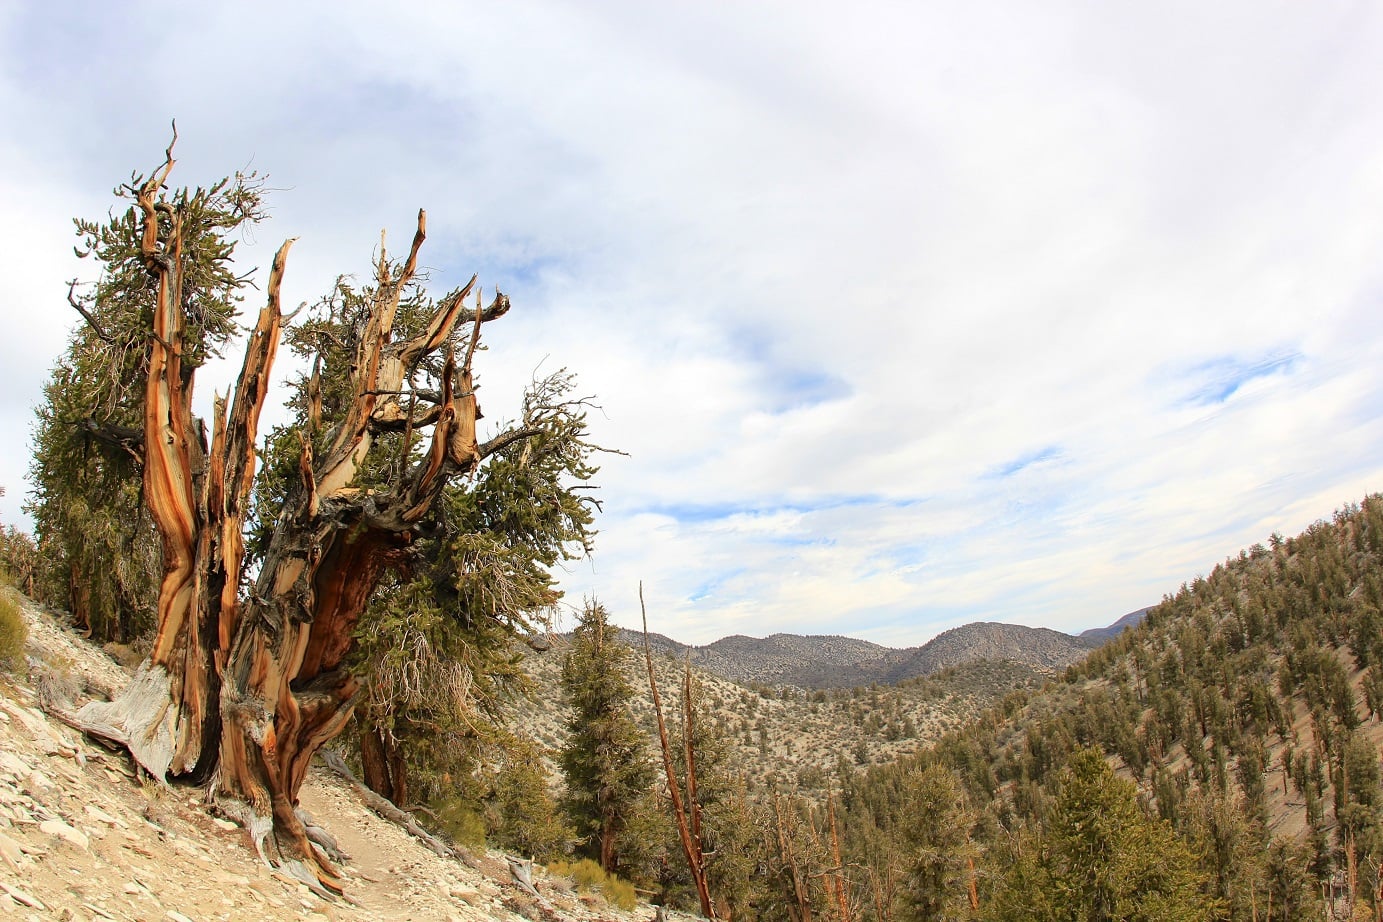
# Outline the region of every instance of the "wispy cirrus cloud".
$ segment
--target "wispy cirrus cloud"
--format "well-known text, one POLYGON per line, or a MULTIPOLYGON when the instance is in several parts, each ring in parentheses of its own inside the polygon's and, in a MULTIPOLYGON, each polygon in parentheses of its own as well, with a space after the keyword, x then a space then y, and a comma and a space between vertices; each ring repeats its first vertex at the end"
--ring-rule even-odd
POLYGON ((1204 359, 1166 373, 1166 377, 1173 382, 1172 386, 1184 388, 1183 402, 1196 406, 1222 405, 1252 381, 1280 374, 1290 374, 1303 358, 1299 353, 1284 354, 1271 354, 1249 358, 1227 355, 1204 359))

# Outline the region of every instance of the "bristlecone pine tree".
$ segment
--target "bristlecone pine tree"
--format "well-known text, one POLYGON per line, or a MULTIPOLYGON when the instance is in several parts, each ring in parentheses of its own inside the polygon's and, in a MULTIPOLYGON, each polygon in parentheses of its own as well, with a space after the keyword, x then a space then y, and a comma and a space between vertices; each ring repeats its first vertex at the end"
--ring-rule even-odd
POLYGON ((139 431, 104 433, 136 456, 142 475, 143 496, 161 541, 163 565, 152 650, 119 700, 88 705, 70 718, 77 726, 121 744, 156 779, 208 784, 221 809, 243 822, 264 858, 316 887, 340 890, 339 875, 308 837, 295 805, 313 753, 343 730, 362 691, 363 681, 348 668, 356 626, 384 574, 409 567, 418 538, 438 532, 437 505, 449 483, 479 472, 485 458, 570 417, 571 405, 531 402, 521 422, 483 443, 477 440, 478 408, 472 366, 482 324, 506 314, 510 302, 499 293, 484 307, 474 280, 434 302, 417 288, 417 260, 426 232, 423 212, 405 260, 388 260, 381 241, 372 284, 363 289, 351 321, 323 339, 304 392, 306 426, 298 435, 297 474, 278 499, 278 519, 247 573, 244 535, 255 476, 257 428, 283 323, 279 292, 291 240, 279 247, 266 283, 267 300, 252 331, 232 402, 217 399, 208 443, 203 423, 191 413, 196 370, 232 334, 239 279, 231 269, 231 234, 260 212, 258 190, 249 176, 192 191, 166 188, 174 162, 171 144, 159 168, 117 190, 134 205, 105 225, 78 224, 109 280, 100 301, 82 312, 101 340, 108 326, 142 323, 139 431))

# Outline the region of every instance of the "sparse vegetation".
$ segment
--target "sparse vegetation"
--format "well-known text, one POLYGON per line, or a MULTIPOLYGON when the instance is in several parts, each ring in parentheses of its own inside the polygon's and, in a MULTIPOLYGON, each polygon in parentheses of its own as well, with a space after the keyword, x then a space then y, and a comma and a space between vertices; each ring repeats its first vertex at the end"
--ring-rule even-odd
POLYGON ((23 667, 28 634, 27 625, 19 605, 10 591, 0 588, 0 669, 10 672, 23 667))
POLYGON ((549 873, 569 877, 579 890, 592 893, 599 893, 610 904, 627 911, 633 909, 637 901, 637 893, 633 884, 603 870, 599 864, 587 857, 571 863, 564 861, 558 861, 548 865, 549 873))

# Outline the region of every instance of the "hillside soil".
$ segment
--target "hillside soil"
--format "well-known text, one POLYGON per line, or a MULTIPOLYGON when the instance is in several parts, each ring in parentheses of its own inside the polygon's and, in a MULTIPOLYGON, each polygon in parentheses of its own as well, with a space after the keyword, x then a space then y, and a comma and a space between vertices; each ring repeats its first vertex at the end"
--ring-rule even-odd
POLYGON ((351 783, 318 765, 302 789, 301 804, 340 844, 347 885, 345 898, 325 899, 296 880, 272 871, 257 858, 244 829, 211 813, 200 790, 141 779, 125 754, 104 749, 46 715, 43 705, 64 707, 118 692, 129 676, 109 657, 25 599, 21 601, 30 627, 27 670, 0 678, 0 917, 77 920, 286 920, 290 919, 533 920, 583 922, 649 920, 655 911, 642 903, 629 914, 606 904, 600 896, 576 892, 570 881, 533 869, 535 892, 526 891, 513 877, 507 855, 474 851, 469 862, 439 857, 399 827, 367 810, 351 783))

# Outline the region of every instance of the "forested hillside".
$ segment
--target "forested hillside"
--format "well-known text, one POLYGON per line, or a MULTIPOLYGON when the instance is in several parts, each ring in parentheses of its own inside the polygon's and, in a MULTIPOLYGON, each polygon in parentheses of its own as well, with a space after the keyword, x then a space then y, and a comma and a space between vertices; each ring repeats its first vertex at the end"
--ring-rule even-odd
MULTIPOLYGON (((723 776, 761 835, 734 837, 767 874, 726 897, 741 916, 880 922, 917 919, 1266 919, 1379 918, 1383 832, 1379 750, 1383 737, 1383 498, 1373 496, 1288 540, 1275 535, 1182 587, 1133 628, 1042 686, 991 660, 896 687, 807 692, 784 687, 747 689, 700 674, 696 695, 697 719, 710 726, 723 776), (1006 685, 1012 691, 986 711, 972 709, 1006 685), (1072 913, 1090 906, 1106 908, 1092 917, 1072 913)), ((662 685, 675 685, 677 664, 655 654, 662 685)))
POLYGON ((1318 919, 1326 901, 1339 918, 1378 918, 1383 885, 1379 753, 1383 688, 1383 498, 1373 496, 1292 538, 1271 537, 1184 586, 1149 613, 1144 623, 1068 669, 1063 680, 1035 695, 1015 694, 994 711, 917 756, 842 777, 838 815, 854 899, 864 917, 954 918, 976 912, 984 918, 1064 918, 1063 901, 1090 898, 1114 906, 1139 890, 1171 894, 1162 914, 1132 918, 1318 919), (1210 915, 1178 915, 1197 893, 1210 915), (1103 798, 1109 801, 1082 826, 1079 814, 1103 798), (1093 752, 1114 770, 1105 775, 1086 757, 1093 752), (1136 794, 1139 809, 1119 814, 1136 794))

